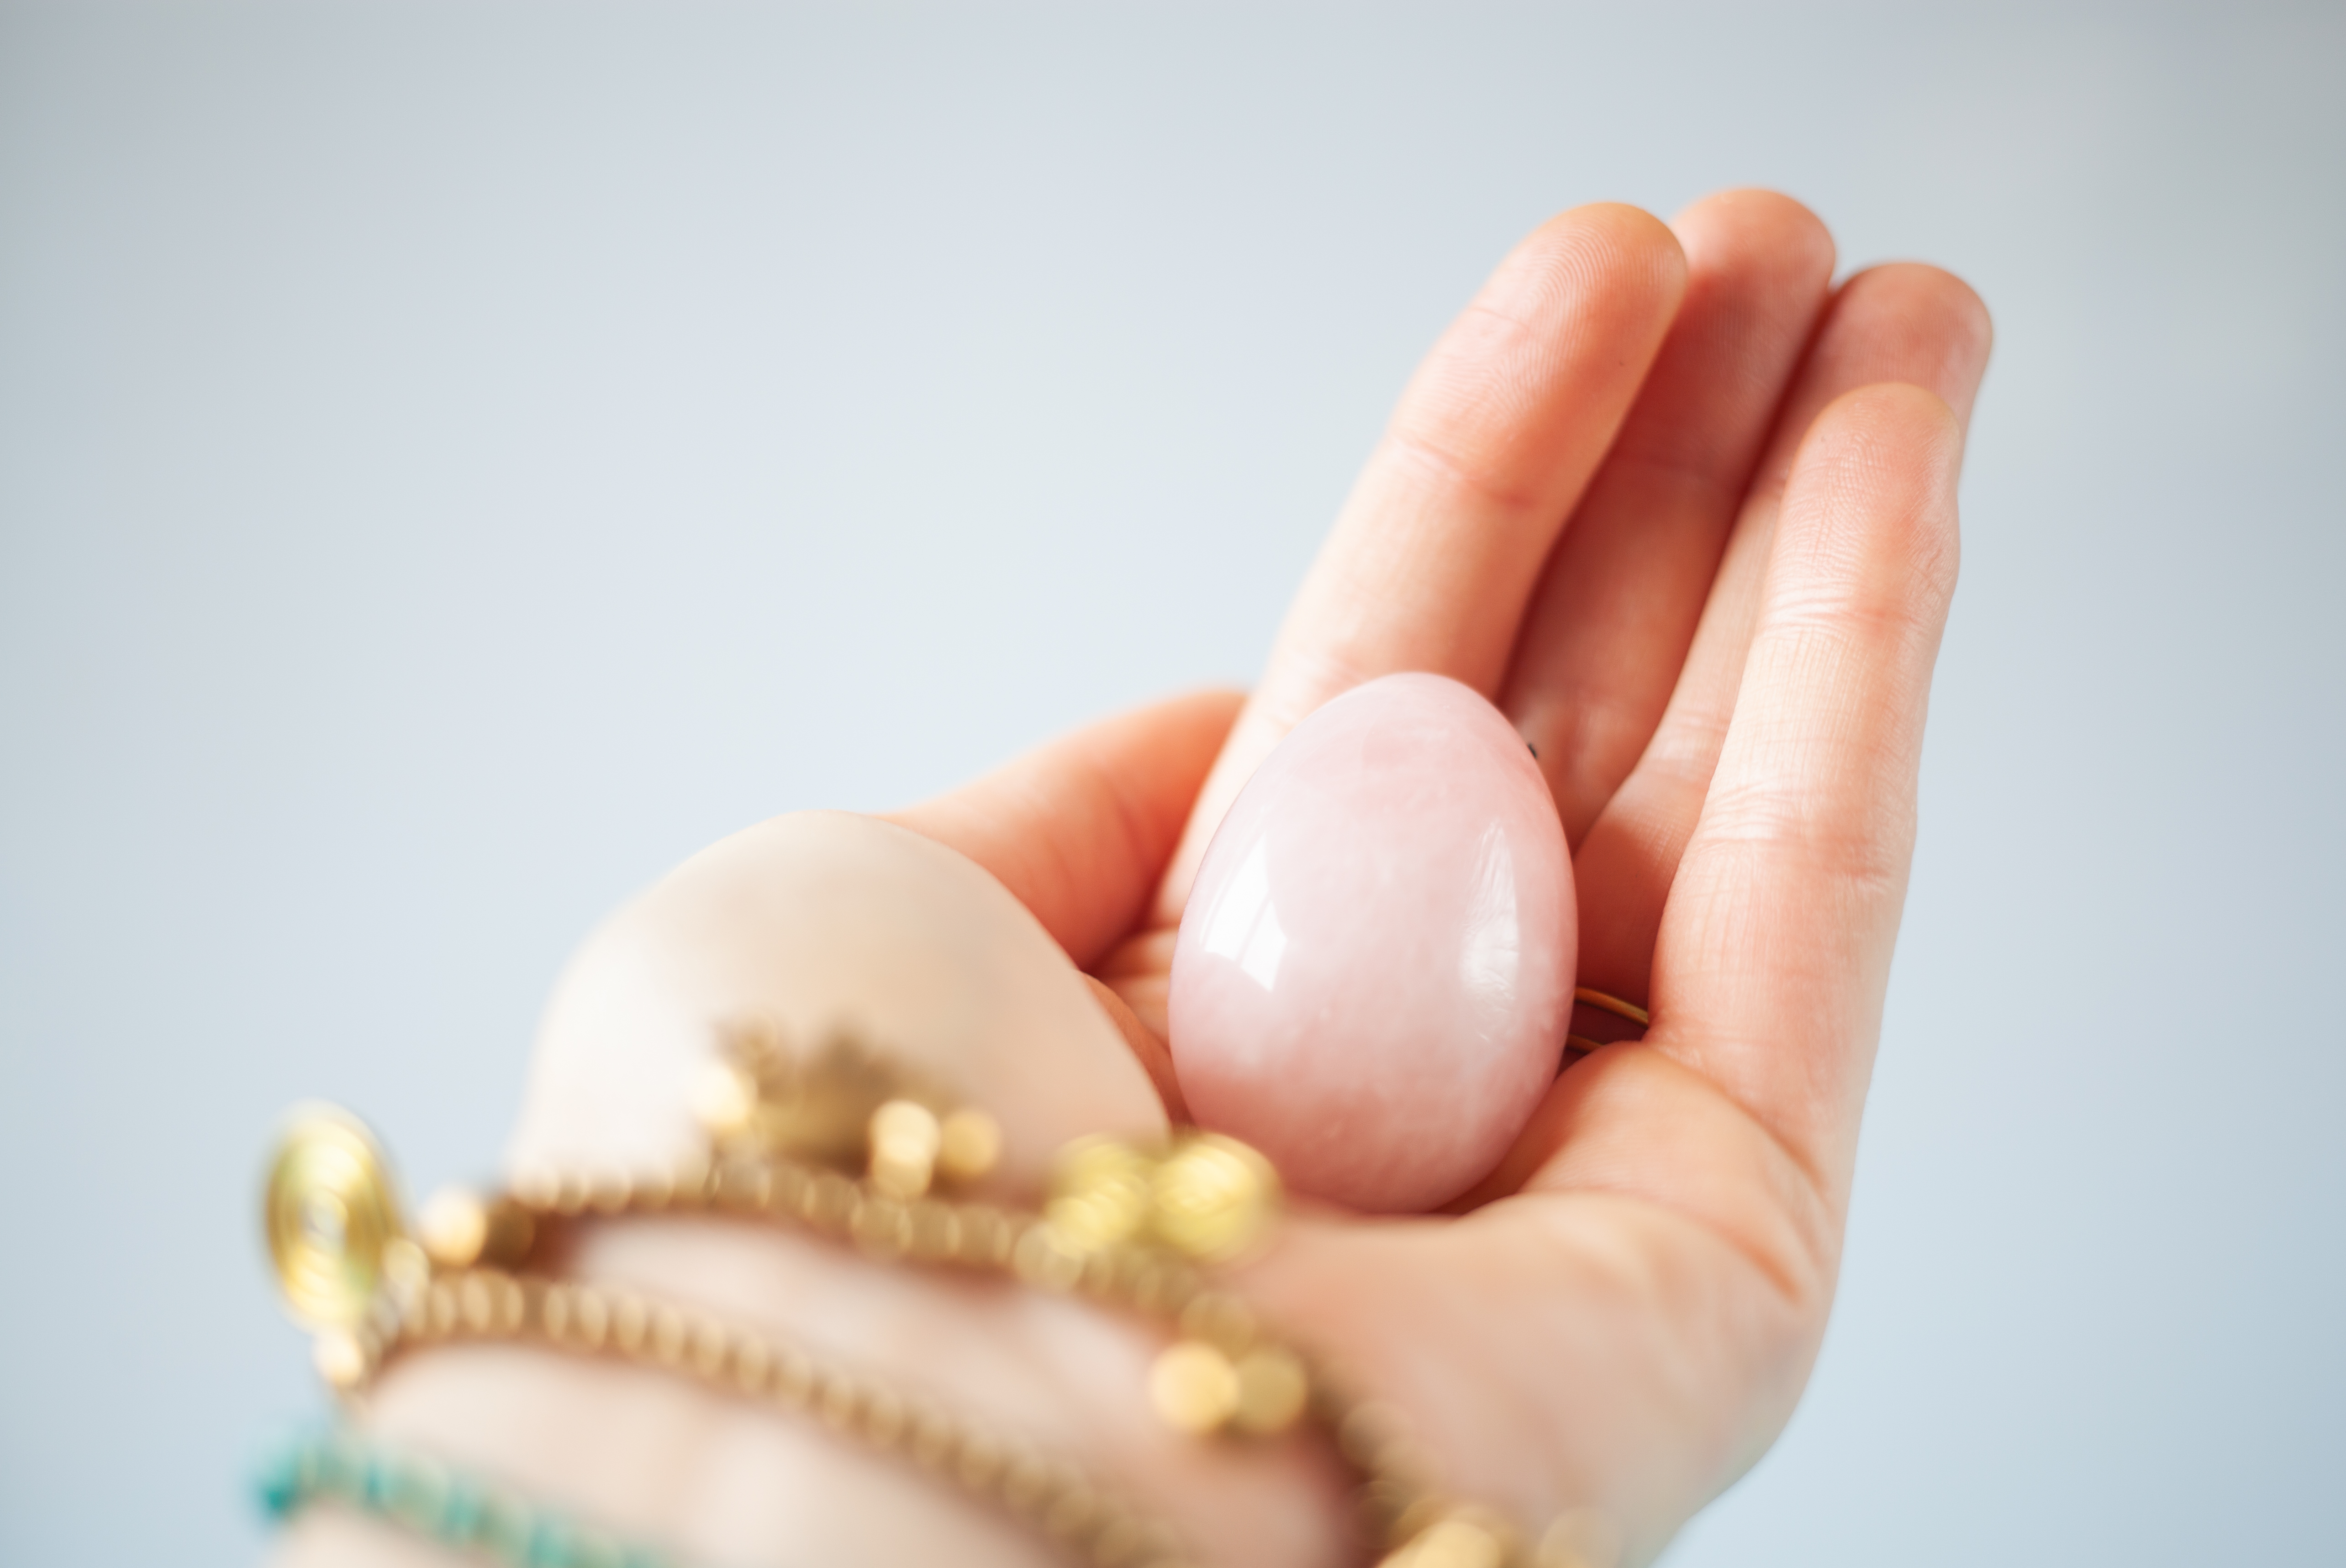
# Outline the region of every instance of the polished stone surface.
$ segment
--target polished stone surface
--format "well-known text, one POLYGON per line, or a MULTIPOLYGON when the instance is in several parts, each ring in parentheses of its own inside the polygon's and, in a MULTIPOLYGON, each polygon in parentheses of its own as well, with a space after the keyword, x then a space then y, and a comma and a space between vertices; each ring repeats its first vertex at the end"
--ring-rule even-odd
POLYGON ((1468 687, 1435 675, 1400 674, 1367 683, 1310 715, 1265 761, 1226 817, 1203 862, 1180 928, 1170 984, 1170 1047, 1184 1097, 1198 1123, 1254 1143, 1297 1189, 1371 1211, 1402 1212, 1433 1208, 1468 1187, 1503 1156, 1556 1074, 1569 1010, 1576 933, 1569 857, 1549 793, 1525 743, 1498 711, 1468 687))

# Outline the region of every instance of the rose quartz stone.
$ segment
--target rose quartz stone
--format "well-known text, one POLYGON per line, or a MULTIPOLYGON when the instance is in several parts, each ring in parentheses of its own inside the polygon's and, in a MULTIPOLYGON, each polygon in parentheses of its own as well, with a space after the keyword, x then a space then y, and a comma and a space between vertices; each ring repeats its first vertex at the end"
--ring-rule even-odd
POLYGON ((1265 1152, 1296 1189, 1372 1212, 1430 1210, 1467 1189, 1500 1160, 1556 1074, 1569 1010, 1576 934, 1569 856, 1551 797, 1527 746, 1498 711, 1470 687, 1439 676, 1402 673, 1367 683, 1313 712, 1266 759, 1232 807, 1207 851, 1179 927, 1169 997, 1170 1050, 1183 1095, 1198 1125, 1242 1138, 1265 1152))

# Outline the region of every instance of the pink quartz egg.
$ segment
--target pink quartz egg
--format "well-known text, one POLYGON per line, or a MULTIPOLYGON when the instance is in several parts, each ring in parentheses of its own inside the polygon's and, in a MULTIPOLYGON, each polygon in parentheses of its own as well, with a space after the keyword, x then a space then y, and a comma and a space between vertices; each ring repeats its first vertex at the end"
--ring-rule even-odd
POLYGON ((1570 1004, 1576 933, 1569 856, 1550 794, 1525 742, 1490 703, 1466 686, 1440 676, 1402 673, 1367 683, 1311 713, 1264 761, 1229 810, 1205 855, 1178 932, 1169 999, 1170 1051, 1183 1095, 1198 1124, 1253 1143, 1297 1189, 1372 1212, 1423 1211, 1457 1196, 1497 1164, 1557 1072, 1570 1004))

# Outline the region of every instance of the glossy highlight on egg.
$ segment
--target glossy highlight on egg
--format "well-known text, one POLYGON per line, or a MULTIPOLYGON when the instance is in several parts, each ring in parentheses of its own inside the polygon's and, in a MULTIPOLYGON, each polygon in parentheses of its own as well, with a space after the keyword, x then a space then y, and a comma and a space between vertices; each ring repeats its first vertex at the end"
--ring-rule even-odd
POLYGON ((1169 1002, 1170 1050, 1184 1100, 1198 1125, 1252 1143, 1297 1190, 1374 1213, 1431 1210, 1471 1186, 1504 1155, 1557 1072, 1570 1005, 1577 932, 1568 850, 1546 786, 1523 739, 1490 703, 1465 685, 1432 674, 1400 674, 1366 683, 1309 715, 1263 762, 1224 819, 1202 862, 1178 934, 1169 1002))

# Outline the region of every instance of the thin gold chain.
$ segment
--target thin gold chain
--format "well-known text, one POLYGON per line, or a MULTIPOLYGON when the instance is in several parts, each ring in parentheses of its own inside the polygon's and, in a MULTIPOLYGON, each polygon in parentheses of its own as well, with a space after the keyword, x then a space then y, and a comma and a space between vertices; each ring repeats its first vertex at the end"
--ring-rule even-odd
MULTIPOLYGON (((1353 1395, 1315 1359, 1272 1338, 1242 1298, 1212 1287, 1188 1260, 1159 1246, 1118 1245, 1078 1255, 1056 1244, 1050 1221, 1041 1214, 933 1196, 903 1202, 830 1167, 769 1154, 760 1157, 688 1158, 670 1169, 532 1170, 505 1196, 472 1200, 484 1207, 474 1234, 506 1238, 500 1264, 522 1264, 549 1222, 633 1216, 711 1214, 778 1225, 846 1242, 877 1260, 954 1268, 1007 1276, 1043 1292, 1076 1295, 1173 1326, 1185 1348, 1207 1347, 1221 1362, 1200 1369, 1202 1379, 1227 1383, 1223 1424, 1246 1433, 1274 1434, 1307 1415, 1331 1435, 1343 1460, 1359 1473, 1362 1520, 1373 1537, 1395 1547, 1417 1538, 1430 1523, 1463 1512, 1432 1484, 1429 1460, 1389 1406, 1353 1395)), ((356 1381, 371 1378, 391 1346, 381 1334, 357 1344, 356 1381)))
MULTIPOLYGON (((874 1104, 819 1106, 829 1119, 788 1126, 823 1153, 820 1164, 765 1137, 714 1136, 711 1150, 662 1168, 528 1171, 504 1195, 445 1191, 425 1207, 413 1239, 401 1227, 381 1154, 361 1124, 319 1106, 291 1127, 271 1175, 264 1207, 280 1278, 298 1313, 318 1326, 318 1369, 344 1393, 362 1389, 394 1355, 451 1339, 509 1339, 627 1360, 821 1420, 881 1451, 901 1454, 1002 1506, 1098 1568, 1173 1568, 1188 1561, 1177 1533, 1065 1462, 777 1340, 648 1295, 552 1278, 532 1269, 546 1240, 565 1224, 604 1217, 702 1214, 769 1223, 847 1243, 874 1260, 990 1272, 1041 1291, 1076 1295, 1174 1328, 1149 1374, 1149 1397, 1167 1424, 1189 1434, 1275 1435, 1310 1419, 1358 1475, 1362 1522, 1386 1551, 1385 1568, 1512 1568, 1529 1560, 1521 1536, 1503 1519, 1448 1498, 1396 1410, 1351 1391, 1351 1380, 1270 1334, 1243 1298, 1211 1285, 1198 1265, 1242 1256, 1264 1236, 1276 1207, 1277 1176, 1257 1153, 1223 1137, 1190 1132, 1158 1151, 1099 1137, 1067 1145, 1043 1213, 940 1196, 932 1176, 965 1182, 993 1158, 944 1158, 956 1123, 978 1150, 998 1149, 998 1132, 983 1114, 930 1100, 874 1098, 902 1088, 872 1056, 831 1054, 838 1077, 874 1104), (840 1168, 861 1140, 870 1168, 859 1176, 840 1168), (383 1224, 354 1232, 348 1217, 379 1209, 383 1224)), ((744 1073, 731 1084, 733 1111, 763 1115, 771 1084, 744 1073)))
POLYGON ((871 1376, 815 1356, 800 1345, 643 1292, 484 1268, 441 1272, 412 1298, 372 1358, 379 1368, 406 1351, 465 1340, 536 1345, 567 1353, 607 1358, 681 1377, 717 1391, 809 1419, 881 1454, 906 1459, 983 1502, 994 1504, 1099 1568, 1187 1568, 1191 1560, 1177 1532, 1087 1475, 1080 1467, 1017 1438, 1000 1433, 871 1376))

